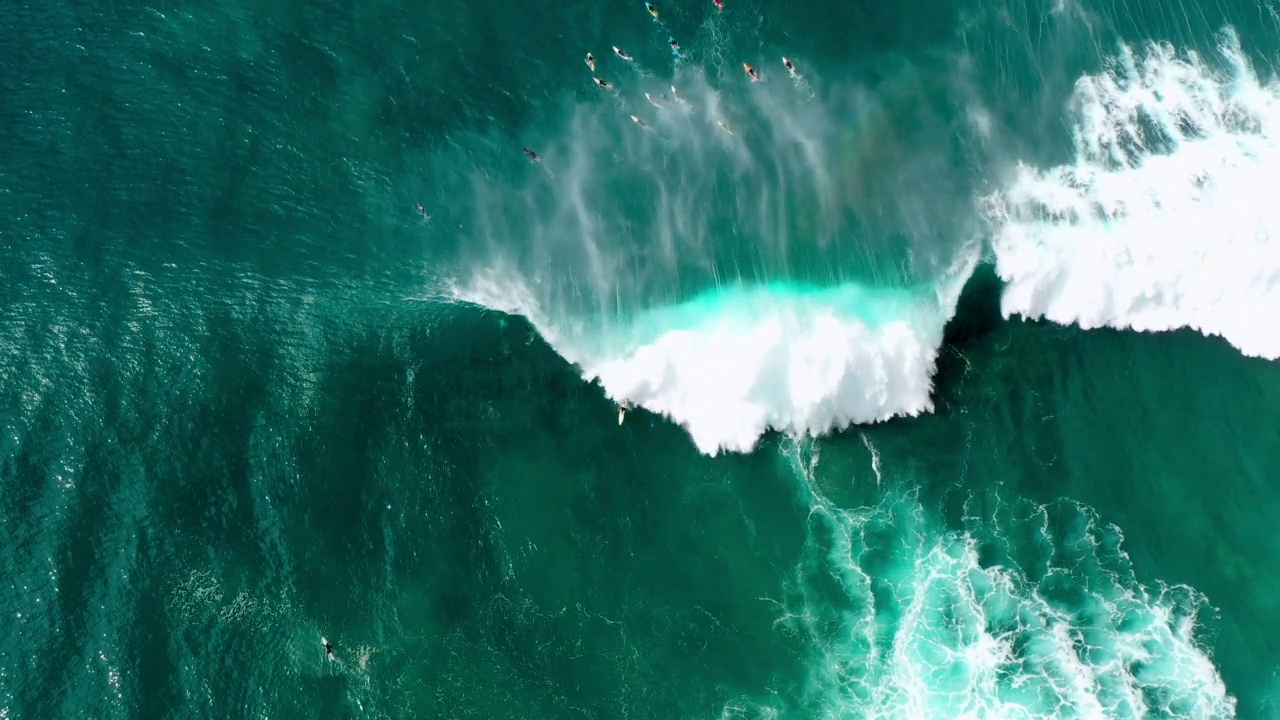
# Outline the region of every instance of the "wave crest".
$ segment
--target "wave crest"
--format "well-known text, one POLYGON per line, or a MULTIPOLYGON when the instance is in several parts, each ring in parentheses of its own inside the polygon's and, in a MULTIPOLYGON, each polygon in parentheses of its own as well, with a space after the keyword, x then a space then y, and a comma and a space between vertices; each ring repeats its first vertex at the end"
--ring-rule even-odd
POLYGON ((972 260, 960 264, 938 288, 874 289, 850 282, 828 289, 786 283, 726 286, 676 305, 653 308, 619 320, 552 318, 535 302, 533 292, 513 275, 490 275, 453 289, 454 299, 525 316, 561 356, 578 366, 586 380, 599 382, 608 397, 622 405, 635 405, 670 418, 686 429, 701 452, 714 456, 723 451, 749 452, 767 430, 814 436, 856 425, 932 411, 931 380, 946 324, 953 314, 960 290, 975 265, 972 260))

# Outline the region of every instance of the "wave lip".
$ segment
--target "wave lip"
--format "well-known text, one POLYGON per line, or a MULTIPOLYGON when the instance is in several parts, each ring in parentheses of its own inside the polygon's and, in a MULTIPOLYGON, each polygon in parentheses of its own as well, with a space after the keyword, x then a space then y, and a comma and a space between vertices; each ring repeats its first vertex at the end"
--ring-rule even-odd
POLYGON ((1280 85, 1260 83, 1230 32, 1220 48, 1227 70, 1212 70, 1193 53, 1180 56, 1168 45, 1149 45, 1139 56, 1126 48, 1107 71, 1078 80, 1072 104, 1076 155, 1074 163, 1045 170, 1020 166, 1009 189, 988 199, 988 213, 998 227, 993 243, 998 274, 1007 284, 1002 300, 1003 312, 1091 329, 1104 326, 1150 332, 1187 328, 1222 337, 1246 355, 1280 360, 1280 242, 1280 205, 1271 197, 1280 168, 1280 85))
POLYGON ((620 404, 639 406, 673 419, 688 431, 700 452, 714 456, 723 451, 750 452, 766 430, 816 436, 846 427, 932 411, 931 380, 945 325, 954 310, 960 283, 947 282, 944 288, 871 289, 851 282, 832 288, 814 288, 789 283, 725 286, 678 305, 650 309, 621 321, 552 321, 520 283, 490 280, 455 289, 455 298, 527 317, 558 353, 581 369, 584 379, 599 382, 608 397, 620 404))

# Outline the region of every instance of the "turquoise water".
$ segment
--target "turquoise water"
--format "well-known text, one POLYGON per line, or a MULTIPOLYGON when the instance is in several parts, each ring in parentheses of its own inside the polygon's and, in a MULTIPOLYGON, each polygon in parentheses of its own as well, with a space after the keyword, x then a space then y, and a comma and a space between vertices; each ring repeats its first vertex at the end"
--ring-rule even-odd
POLYGON ((977 2, 890 5, 747 3, 662 5, 659 25, 636 3, 515 6, 61 4, 13 8, 0 19, 0 268, 0 523, 0 717, 1280 718, 1280 496, 1268 482, 1280 460, 1275 233, 1280 229, 1265 183, 1280 169, 1279 7, 1265 1, 1198 5, 977 2), (616 93, 591 85, 587 50, 616 93), (676 36, 687 59, 674 65, 666 37, 676 36))

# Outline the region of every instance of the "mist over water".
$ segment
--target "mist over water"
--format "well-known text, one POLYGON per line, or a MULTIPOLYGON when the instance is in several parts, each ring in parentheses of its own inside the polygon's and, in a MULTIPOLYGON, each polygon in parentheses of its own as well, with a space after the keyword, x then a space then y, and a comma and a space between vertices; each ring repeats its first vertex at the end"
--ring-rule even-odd
POLYGON ((927 138, 945 139, 951 129, 940 121, 905 138, 894 129, 892 113, 928 113, 928 109, 907 110, 907 100, 879 100, 857 84, 837 85, 817 98, 808 80, 793 80, 775 62, 762 83, 751 83, 743 73, 711 79, 698 67, 681 67, 672 77, 652 78, 618 58, 600 58, 615 88, 570 109, 561 131, 536 146, 544 161, 512 174, 516 182, 479 173, 473 181, 474 233, 462 254, 460 274, 502 268, 534 288, 543 311, 611 316, 680 302, 719 286, 786 281, 832 287, 847 282, 893 287, 944 271, 959 240, 946 215, 955 189, 946 187, 951 166, 946 157, 911 158, 907 149, 927 138), (922 187, 929 178, 929 193, 894 192, 894 188, 922 187))

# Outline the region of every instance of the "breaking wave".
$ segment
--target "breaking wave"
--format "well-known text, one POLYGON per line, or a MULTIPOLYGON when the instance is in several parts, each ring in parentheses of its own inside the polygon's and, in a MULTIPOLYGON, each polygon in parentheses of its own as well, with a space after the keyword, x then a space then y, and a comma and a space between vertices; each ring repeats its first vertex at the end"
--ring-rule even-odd
POLYGON ((713 456, 722 451, 748 452, 768 429, 799 435, 819 435, 851 425, 883 421, 895 416, 912 416, 932 410, 931 380, 946 323, 952 316, 964 281, 972 270, 972 262, 963 264, 939 287, 878 289, 851 282, 827 289, 788 283, 723 286, 682 303, 645 310, 621 322, 549 317, 516 277, 496 275, 455 289, 454 299, 525 316, 562 357, 579 366, 585 379, 599 382, 609 398, 624 406, 635 405, 668 417, 687 429, 699 451, 713 456))

